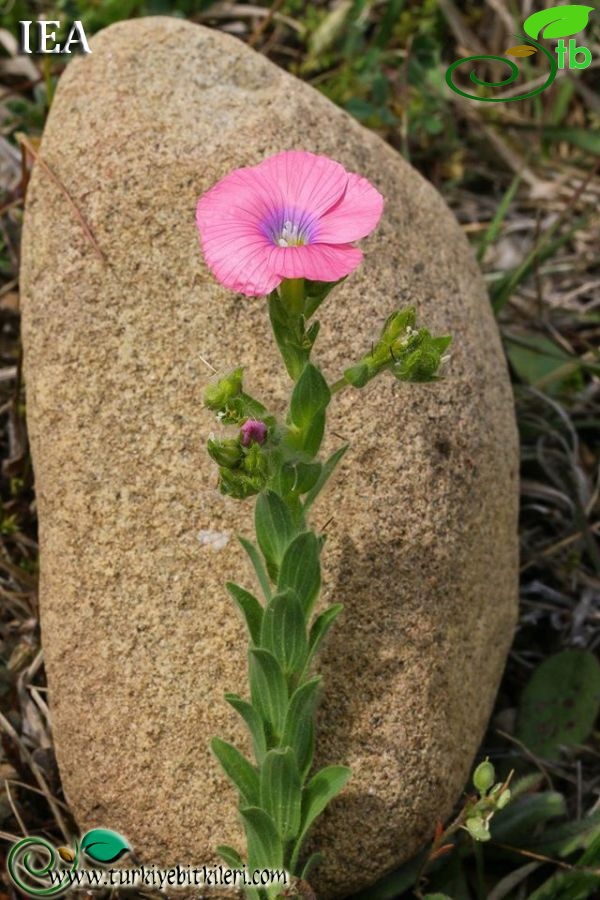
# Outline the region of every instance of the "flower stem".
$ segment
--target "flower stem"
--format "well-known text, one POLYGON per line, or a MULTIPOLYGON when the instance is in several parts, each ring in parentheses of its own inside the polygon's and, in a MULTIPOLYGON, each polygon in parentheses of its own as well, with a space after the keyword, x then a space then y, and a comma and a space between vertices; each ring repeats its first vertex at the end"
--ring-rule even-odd
POLYGON ((332 395, 336 393, 349 386, 349 384, 343 376, 335 382, 330 386, 330 392, 332 395))
POLYGON ((299 316, 304 313, 305 301, 304 278, 295 278, 293 279, 286 279, 282 281, 279 289, 281 298, 289 314, 295 316, 299 316))

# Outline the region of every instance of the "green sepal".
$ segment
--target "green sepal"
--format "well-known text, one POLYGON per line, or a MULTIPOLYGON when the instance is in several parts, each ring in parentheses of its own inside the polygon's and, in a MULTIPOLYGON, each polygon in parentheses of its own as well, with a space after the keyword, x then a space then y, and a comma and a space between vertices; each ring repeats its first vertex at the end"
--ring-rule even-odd
POLYGON ((293 590, 287 590, 275 595, 265 609, 262 624, 260 639, 260 645, 271 652, 279 662, 285 675, 289 675, 303 669, 307 660, 308 646, 305 618, 299 601, 293 590))
POLYGON ((316 819, 324 810, 331 800, 341 792, 351 775, 351 770, 344 766, 330 766, 322 769, 313 776, 303 791, 302 806, 302 817, 301 832, 292 855, 291 868, 294 872, 303 842, 310 828, 316 819))
POLYGON ((265 559, 268 573, 273 581, 277 580, 279 568, 286 548, 291 542, 296 532, 291 515, 285 503, 278 494, 270 490, 262 493, 257 499, 255 507, 255 526, 258 543, 265 559))
POLYGON ((304 317, 290 315, 282 302, 276 289, 268 297, 269 314, 274 336, 289 375, 295 381, 300 375, 309 358, 312 347, 311 339, 305 335, 304 317))
POLYGON ((216 850, 230 868, 235 869, 241 869, 245 866, 239 853, 232 847, 228 845, 217 845, 216 850))
POLYGON ((238 540, 246 552, 253 566, 254 570, 264 594, 265 599, 269 600, 271 596, 271 591, 270 582, 266 571, 261 559, 258 551, 253 543, 242 536, 238 536, 238 540))
POLYGON ((322 466, 320 474, 318 479, 308 492, 304 502, 304 512, 306 514, 323 489, 348 449, 349 444, 341 447, 332 454, 322 466))
POLYGON ((240 586, 232 582, 227 582, 226 587, 230 595, 236 604, 242 615, 245 621, 251 638, 254 644, 259 645, 263 618, 263 608, 255 596, 240 586))
POLYGON ((284 842, 297 838, 301 822, 301 811, 302 789, 295 754, 291 747, 270 750, 265 757, 260 770, 260 805, 272 818, 279 834, 284 842))
POLYGON ((302 778, 305 778, 312 764, 314 749, 314 717, 322 681, 321 676, 315 676, 300 686, 293 694, 288 707, 283 730, 282 745, 292 747, 295 753, 298 767, 302 778))
POLYGON ((259 779, 258 770, 232 745, 216 737, 211 740, 211 748, 226 774, 238 789, 243 800, 248 804, 253 805, 259 803, 259 779))
POLYGON ((273 819, 262 809, 256 806, 249 806, 240 810, 246 831, 248 850, 248 866, 249 870, 269 868, 281 868, 283 864, 283 846, 273 819))
POLYGON ((236 711, 242 717, 248 728, 252 737, 253 743, 253 750, 256 760, 260 765, 267 749, 263 723, 259 714, 249 702, 244 700, 234 693, 225 693, 224 698, 236 711))
POLYGON ((314 532, 308 531, 298 535, 288 547, 282 561, 279 575, 278 588, 280 592, 291 589, 297 596, 307 622, 320 587, 321 579, 319 554, 320 548, 319 542, 314 532))
POLYGON ((280 735, 283 728, 288 702, 288 693, 286 680, 281 667, 274 655, 267 650, 260 648, 250 648, 249 655, 250 687, 253 706, 262 717, 270 726, 275 735, 280 735))
POLYGON ((337 281, 330 282, 316 281, 305 281, 305 315, 308 320, 316 311, 323 301, 334 288, 345 280, 345 276, 337 281))

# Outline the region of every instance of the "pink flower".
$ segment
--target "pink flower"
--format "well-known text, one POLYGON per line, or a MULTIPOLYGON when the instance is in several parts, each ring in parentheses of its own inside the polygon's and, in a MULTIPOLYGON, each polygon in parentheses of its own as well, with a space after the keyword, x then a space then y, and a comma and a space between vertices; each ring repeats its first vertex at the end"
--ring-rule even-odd
POLYGON ((263 421, 252 419, 248 419, 241 427, 241 441, 242 445, 247 447, 254 443, 263 444, 267 436, 267 426, 263 421))
POLYGON ((196 217, 206 262, 217 279, 231 290, 251 296, 267 295, 285 279, 298 278, 321 281, 335 281, 351 273, 362 261, 362 252, 351 244, 366 236, 376 227, 383 209, 383 197, 365 178, 345 170, 342 165, 326 157, 303 151, 287 151, 271 156, 256 166, 237 169, 222 179, 198 200, 196 217))

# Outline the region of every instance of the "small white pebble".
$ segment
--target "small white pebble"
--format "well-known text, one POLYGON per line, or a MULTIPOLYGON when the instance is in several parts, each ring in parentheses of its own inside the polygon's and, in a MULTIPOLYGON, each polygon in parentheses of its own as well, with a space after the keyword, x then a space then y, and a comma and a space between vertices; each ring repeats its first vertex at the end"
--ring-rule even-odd
POLYGON ((206 530, 202 530, 197 533, 197 540, 204 546, 209 546, 214 550, 221 550, 228 544, 230 537, 227 533, 206 530))

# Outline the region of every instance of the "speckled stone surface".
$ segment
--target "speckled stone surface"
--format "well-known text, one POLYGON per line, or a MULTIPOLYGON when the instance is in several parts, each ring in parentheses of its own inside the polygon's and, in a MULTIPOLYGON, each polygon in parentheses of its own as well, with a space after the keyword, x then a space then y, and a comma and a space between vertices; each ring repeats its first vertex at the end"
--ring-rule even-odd
POLYGON ((496 328, 475 262, 460 229, 438 194, 389 147, 319 95, 234 39, 176 19, 152 18, 113 25, 94 38, 92 56, 71 61, 59 84, 40 153, 66 187, 94 233, 106 261, 100 260, 64 195, 38 164, 29 186, 22 260, 23 316, 28 411, 40 520, 42 625, 57 753, 64 785, 81 829, 103 825, 125 833, 143 861, 159 864, 216 862, 213 849, 220 841, 242 846, 233 792, 206 748, 212 734, 243 743, 243 727, 221 697, 225 689, 246 693, 244 632, 224 589, 225 579, 253 580, 233 533, 251 533, 251 505, 220 497, 204 445, 214 423, 200 403, 209 361, 219 371, 243 362, 251 389, 279 409, 288 387, 270 334, 264 301, 231 296, 210 278, 198 250, 194 213, 198 196, 229 170, 283 149, 302 148, 329 155, 370 178, 387 198, 384 221, 364 245, 367 262, 324 304, 317 357, 331 379, 368 346, 385 316, 400 304, 416 303, 423 324, 455 336, 447 380, 432 386, 406 386, 381 378, 362 393, 342 392, 331 406, 331 450, 344 439, 352 443, 340 473, 316 508, 316 523, 327 526, 325 595, 346 605, 320 660, 328 688, 320 711, 320 762, 348 762, 355 776, 314 835, 328 859, 313 879, 320 897, 340 896, 371 882, 412 854, 450 810, 467 776, 493 702, 515 622, 517 563, 517 452, 511 393, 496 328))

